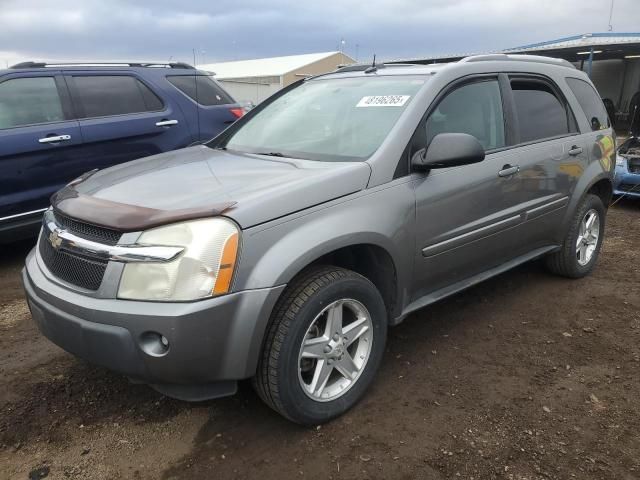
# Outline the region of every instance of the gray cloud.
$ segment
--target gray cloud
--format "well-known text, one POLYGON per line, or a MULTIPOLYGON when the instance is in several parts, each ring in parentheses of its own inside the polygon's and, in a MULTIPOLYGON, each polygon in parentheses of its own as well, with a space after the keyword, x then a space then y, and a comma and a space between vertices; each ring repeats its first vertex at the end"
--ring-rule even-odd
MULTIPOLYGON (((156 1, 98 0, 0 0, 0 63, 29 59, 85 60, 128 59, 181 60, 192 62, 192 48, 198 51, 198 61, 214 62, 223 60, 335 50, 343 37, 346 42, 345 51, 355 57, 357 47, 359 58, 368 58, 375 52, 382 58, 398 58, 445 53, 483 52, 586 32, 606 31, 609 17, 609 1, 599 0, 371 0, 366 1, 332 0, 313 2, 295 0, 247 1, 211 0, 156 1)), ((640 11, 637 0, 616 0, 613 21, 615 31, 638 31, 640 26, 640 11)))

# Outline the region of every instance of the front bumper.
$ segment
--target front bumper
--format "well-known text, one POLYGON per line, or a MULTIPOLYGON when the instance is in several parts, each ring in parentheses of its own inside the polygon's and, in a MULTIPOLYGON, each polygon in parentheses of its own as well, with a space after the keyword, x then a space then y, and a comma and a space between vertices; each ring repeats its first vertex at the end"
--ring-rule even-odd
POLYGON ((616 169, 614 180, 613 191, 614 195, 622 195, 640 198, 640 173, 630 173, 626 168, 618 167, 616 169), (629 190, 633 188, 630 192, 629 190))
POLYGON ((253 376, 256 369, 264 333, 273 307, 284 287, 244 291, 196 302, 174 303, 146 302, 88 297, 52 282, 41 272, 33 251, 28 255, 23 275, 23 283, 33 318, 44 335, 65 350, 92 363, 104 366, 128 376, 136 381, 147 383, 168 395, 189 400, 200 400, 234 393, 237 380, 253 376), (150 332, 162 335, 168 340, 168 349, 161 354, 145 351, 143 339, 150 332))

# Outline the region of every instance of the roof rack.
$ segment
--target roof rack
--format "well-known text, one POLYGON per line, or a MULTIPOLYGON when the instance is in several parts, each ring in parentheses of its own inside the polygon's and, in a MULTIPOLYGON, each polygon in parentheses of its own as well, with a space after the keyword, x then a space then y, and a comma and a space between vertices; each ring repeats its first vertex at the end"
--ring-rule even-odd
MULTIPOLYGON (((366 64, 356 64, 340 66, 334 71, 338 72, 350 72, 363 71, 371 67, 373 65, 370 63, 366 64)), ((376 67, 381 68, 385 68, 385 64, 379 63, 381 64, 376 64, 376 67)))
MULTIPOLYGON (((342 66, 338 66, 336 71, 339 72, 364 71, 372 66, 371 62, 366 64, 355 64, 342 66)), ((391 63, 387 64, 381 63, 376 63, 376 68, 379 69, 390 67, 402 67, 425 66, 420 64, 404 63, 391 63)))
POLYGON ((192 69, 196 68, 184 62, 38 62, 28 61, 16 64, 10 67, 12 69, 38 68, 57 67, 76 67, 80 66, 97 67, 115 67, 119 66, 138 67, 152 67, 169 68, 192 69))
POLYGON ((574 69, 576 68, 575 66, 566 60, 562 59, 536 55, 512 54, 504 54, 499 53, 495 54, 475 55, 466 57, 460 60, 459 63, 467 63, 487 61, 516 61, 547 64, 566 67, 574 69))

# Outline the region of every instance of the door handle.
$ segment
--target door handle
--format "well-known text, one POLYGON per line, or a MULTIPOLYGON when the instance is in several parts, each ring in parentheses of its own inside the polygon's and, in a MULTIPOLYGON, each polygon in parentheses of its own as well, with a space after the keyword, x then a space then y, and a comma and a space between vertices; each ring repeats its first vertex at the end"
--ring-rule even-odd
POLYGON ((39 139, 38 142, 42 144, 53 143, 61 142, 63 141, 67 141, 71 139, 71 135, 59 135, 55 136, 50 136, 44 137, 39 139))
POLYGON ((502 167, 502 168, 503 169, 498 172, 499 177, 508 177, 517 173, 520 171, 520 167, 518 165, 512 166, 508 164, 502 167))
POLYGON ((571 148, 568 152, 570 156, 576 156, 582 153, 583 152, 583 148, 578 146, 573 145, 571 148))
POLYGON ((170 120, 165 119, 157 122, 154 124, 158 127, 164 127, 168 126, 177 125, 179 121, 174 119, 170 120))

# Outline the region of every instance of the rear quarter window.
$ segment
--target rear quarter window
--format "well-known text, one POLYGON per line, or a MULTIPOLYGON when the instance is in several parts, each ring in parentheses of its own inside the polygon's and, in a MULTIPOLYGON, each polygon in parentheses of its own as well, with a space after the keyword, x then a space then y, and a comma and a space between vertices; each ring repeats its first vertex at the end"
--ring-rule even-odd
POLYGON ((235 103, 233 99, 212 80, 209 76, 203 75, 184 75, 182 76, 167 76, 167 80, 175 87, 194 101, 200 105, 209 106, 222 105, 235 103))
POLYGON ((583 80, 575 78, 566 78, 567 83, 576 98, 588 120, 592 130, 595 131, 608 128, 610 124, 607 112, 601 99, 594 88, 590 84, 583 80))

